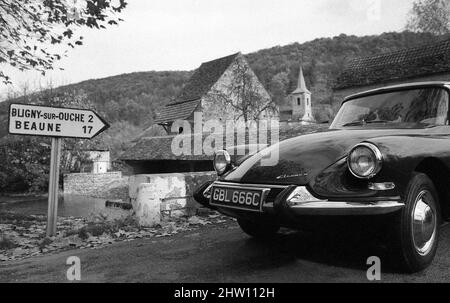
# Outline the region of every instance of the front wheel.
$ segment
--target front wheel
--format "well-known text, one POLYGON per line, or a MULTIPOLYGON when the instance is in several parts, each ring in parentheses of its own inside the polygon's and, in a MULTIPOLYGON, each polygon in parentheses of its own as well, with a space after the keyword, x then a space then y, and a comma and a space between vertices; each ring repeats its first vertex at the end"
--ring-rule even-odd
POLYGON ((242 230, 247 234, 253 237, 258 238, 268 238, 272 237, 279 231, 280 227, 280 226, 277 225, 272 223, 256 220, 250 220, 239 218, 238 217, 237 221, 242 230))
POLYGON ((432 261, 436 253, 438 242, 440 218, 439 198, 437 192, 433 183, 428 176, 422 173, 415 173, 408 186, 405 206, 397 218, 395 223, 394 244, 394 252, 403 268, 409 272, 416 272, 425 269, 432 261))

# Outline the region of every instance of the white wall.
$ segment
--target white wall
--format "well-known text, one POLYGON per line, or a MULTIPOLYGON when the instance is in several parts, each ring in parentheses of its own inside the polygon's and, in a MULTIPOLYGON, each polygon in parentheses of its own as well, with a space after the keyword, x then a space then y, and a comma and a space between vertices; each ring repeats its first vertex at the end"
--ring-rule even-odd
POLYGON ((110 152, 108 151, 90 151, 89 154, 89 158, 93 163, 93 168, 92 173, 105 173, 109 170, 111 165, 110 160, 110 152))

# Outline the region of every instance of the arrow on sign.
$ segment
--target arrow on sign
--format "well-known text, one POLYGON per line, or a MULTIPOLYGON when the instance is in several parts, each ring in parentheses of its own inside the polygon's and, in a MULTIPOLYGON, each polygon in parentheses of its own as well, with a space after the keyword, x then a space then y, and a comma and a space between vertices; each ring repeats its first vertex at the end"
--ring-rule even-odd
POLYGON ((95 112, 92 110, 32 105, 12 103, 9 108, 9 133, 19 135, 32 135, 37 136, 60 137, 87 139, 91 139, 108 128, 109 124, 95 112))

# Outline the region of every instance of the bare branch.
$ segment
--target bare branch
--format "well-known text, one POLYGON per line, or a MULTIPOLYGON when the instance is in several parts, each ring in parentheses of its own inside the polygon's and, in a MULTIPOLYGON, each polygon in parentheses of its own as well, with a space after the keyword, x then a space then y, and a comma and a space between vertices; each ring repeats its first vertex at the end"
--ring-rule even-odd
MULTIPOLYGON (((82 4, 79 8, 75 7, 75 0, 73 5, 67 0, 54 0, 50 1, 40 0, 0 0, 0 63, 7 64, 20 70, 34 69, 43 73, 47 70, 53 69, 54 63, 62 58, 62 50, 51 52, 47 50, 52 45, 64 45, 72 48, 81 44, 82 37, 76 38, 73 34, 76 27, 101 28, 118 23, 121 19, 114 16, 119 13, 128 5, 124 0, 119 0, 119 5, 114 8, 111 4, 112 0, 77 0, 82 4)), ((3 73, 0 73, 0 81, 9 82, 9 77, 3 73)))

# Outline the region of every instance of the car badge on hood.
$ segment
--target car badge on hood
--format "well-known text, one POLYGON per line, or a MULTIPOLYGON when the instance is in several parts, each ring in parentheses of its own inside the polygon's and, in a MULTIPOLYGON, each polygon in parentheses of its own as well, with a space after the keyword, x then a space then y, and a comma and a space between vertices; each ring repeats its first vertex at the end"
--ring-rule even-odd
POLYGON ((294 174, 288 174, 290 175, 286 174, 280 175, 276 177, 277 180, 282 179, 294 178, 301 177, 307 177, 308 175, 309 174, 305 171, 300 172, 302 173, 294 174))

